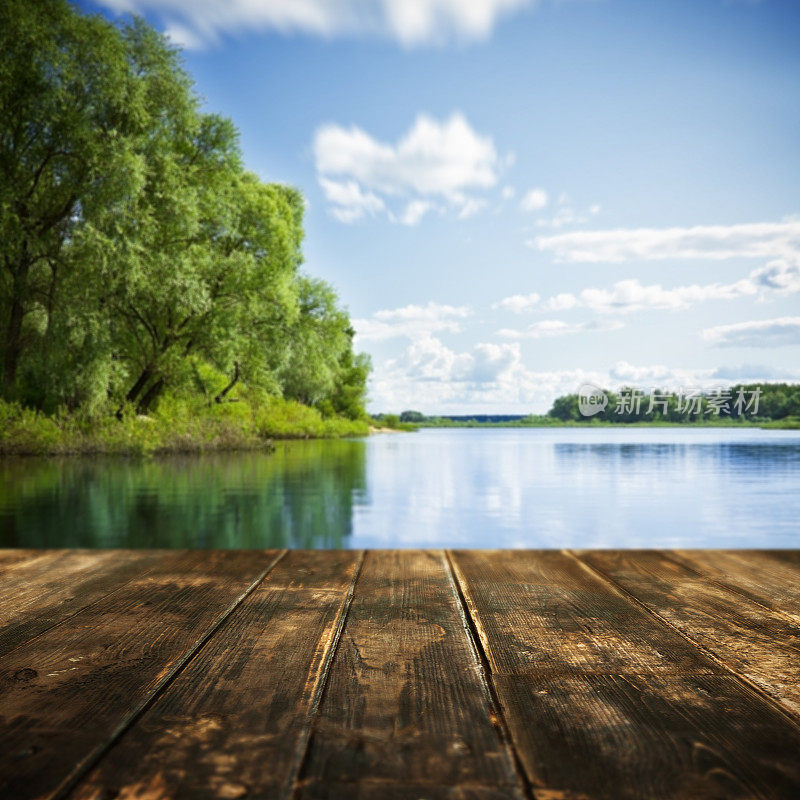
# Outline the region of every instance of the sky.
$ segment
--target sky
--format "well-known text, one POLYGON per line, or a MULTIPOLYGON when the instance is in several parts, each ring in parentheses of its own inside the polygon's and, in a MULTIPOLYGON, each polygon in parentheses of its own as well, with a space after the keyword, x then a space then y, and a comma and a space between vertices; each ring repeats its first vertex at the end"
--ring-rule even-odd
POLYGON ((368 406, 373 412, 411 410, 446 414, 546 412, 554 399, 588 381, 606 387, 712 388, 736 381, 800 380, 800 4, 795 0, 137 0, 99 0, 79 4, 116 20, 137 12, 184 47, 184 60, 207 109, 230 116, 239 127, 246 165, 263 179, 295 185, 307 199, 304 269, 333 283, 354 321, 357 348, 373 357, 368 406))

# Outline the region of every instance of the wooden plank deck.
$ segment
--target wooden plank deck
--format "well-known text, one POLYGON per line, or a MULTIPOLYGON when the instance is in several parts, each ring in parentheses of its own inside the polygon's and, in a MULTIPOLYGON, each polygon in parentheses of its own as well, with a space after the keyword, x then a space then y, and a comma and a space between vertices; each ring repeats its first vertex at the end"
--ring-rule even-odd
POLYGON ((638 800, 642 798, 800 798, 800 552, 789 551, 0 551, 0 799, 146 800, 168 798, 247 798, 409 800, 638 800))

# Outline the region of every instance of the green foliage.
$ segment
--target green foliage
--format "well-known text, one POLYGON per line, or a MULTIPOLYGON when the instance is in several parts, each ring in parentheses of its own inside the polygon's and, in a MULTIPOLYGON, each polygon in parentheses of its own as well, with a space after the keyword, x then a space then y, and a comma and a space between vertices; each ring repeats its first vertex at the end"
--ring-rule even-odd
POLYGON ((273 439, 324 438, 366 435, 369 431, 366 421, 340 417, 324 418, 319 411, 294 401, 278 398, 252 405, 245 401, 210 405, 199 403, 196 398, 164 397, 155 412, 148 416, 138 415, 129 406, 119 420, 112 415, 86 416, 64 411, 51 415, 0 400, 0 455, 51 455, 86 454, 138 455, 269 449, 273 439))
POLYGON ((727 388, 723 393, 724 403, 720 414, 715 413, 712 403, 716 392, 702 393, 698 407, 679 407, 677 393, 655 391, 657 395, 667 398, 666 408, 659 404, 650 409, 649 393, 639 392, 641 396, 639 407, 623 400, 623 395, 635 390, 631 387, 621 389, 619 393, 606 391, 608 402, 604 410, 589 418, 580 414, 578 394, 571 394, 556 398, 547 416, 554 420, 587 424, 609 423, 622 424, 636 423, 665 424, 697 423, 706 425, 754 422, 759 423, 786 420, 800 416, 800 385, 781 383, 740 384, 727 388), (752 402, 754 393, 758 393, 758 405, 747 408, 746 404, 752 402), (745 404, 736 402, 741 394, 745 404))
MULTIPOLYGON (((369 360, 353 352, 351 323, 330 286, 301 274, 304 201, 296 189, 263 182, 243 168, 237 129, 229 119, 204 112, 176 48, 139 18, 121 26, 79 12, 63 0, 10 0, 0 6, 0 242, 0 321, 1 397, 50 414, 67 408, 78 421, 115 414, 119 421, 114 448, 127 449, 127 437, 141 437, 145 450, 162 446, 142 426, 125 421, 139 414, 158 420, 167 412, 158 406, 169 395, 171 415, 199 401, 203 412, 193 411, 210 429, 185 431, 188 440, 241 435, 224 429, 234 411, 215 409, 241 390, 274 406, 275 399, 296 400, 318 411, 297 421, 303 432, 335 430, 335 416, 363 421, 369 360)), ((47 449, 44 422, 24 415, 14 417, 20 437, 26 429, 47 449)))

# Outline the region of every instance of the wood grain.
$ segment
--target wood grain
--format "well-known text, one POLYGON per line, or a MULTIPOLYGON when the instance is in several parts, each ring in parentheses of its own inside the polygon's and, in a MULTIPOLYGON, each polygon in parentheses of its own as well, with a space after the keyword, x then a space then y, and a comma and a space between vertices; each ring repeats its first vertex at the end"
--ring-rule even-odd
POLYGON ((679 634, 565 553, 550 551, 464 551, 453 554, 456 570, 492 670, 491 676, 536 798, 631 798, 792 798, 800 795, 800 729, 787 715, 705 655, 679 634))
POLYGON ((368 553, 332 668, 303 773, 299 797, 404 797, 459 798, 522 797, 522 787, 509 751, 494 723, 491 699, 460 610, 453 582, 443 552, 376 551, 368 553))
POLYGON ((670 557, 698 571, 705 576, 767 607, 790 615, 800 623, 800 562, 795 551, 715 550, 678 550, 669 552, 670 557))
POLYGON ((706 579, 703 575, 655 551, 602 550, 578 552, 578 556, 605 575, 736 673, 741 675, 780 702, 791 712, 800 716, 800 627, 782 614, 772 611, 742 595, 706 579))
POLYGON ((108 551, 75 550, 52 553, 46 552, 29 560, 21 561, 0 576, 0 656, 66 619, 73 614, 119 588, 134 577, 140 577, 160 560, 171 557, 168 551, 108 551))
POLYGON ((16 565, 42 556, 45 552, 40 550, 16 548, 9 548, 5 549, 0 549, 0 576, 4 575, 9 570, 16 565))
POLYGON ((91 774, 75 789, 74 798, 141 797, 195 798, 200 797, 289 797, 306 744, 331 652, 363 554, 350 551, 309 552, 291 551, 231 616, 225 625, 91 774))
POLYGON ((0 684, 3 693, 0 708, 0 796, 12 798, 46 798, 60 792, 99 754, 170 675, 172 669, 188 656, 275 558, 274 552, 192 552, 175 552, 148 573, 72 616, 66 623, 53 628, 0 658, 0 684))

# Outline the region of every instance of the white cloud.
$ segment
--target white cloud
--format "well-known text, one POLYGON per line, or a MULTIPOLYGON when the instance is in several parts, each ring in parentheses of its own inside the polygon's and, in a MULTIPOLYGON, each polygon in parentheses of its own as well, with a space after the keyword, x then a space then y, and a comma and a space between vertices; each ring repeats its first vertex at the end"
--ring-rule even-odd
POLYGON ((541 210, 547 206, 548 202, 548 194, 543 188, 532 188, 523 197, 520 202, 521 209, 527 212, 536 212, 541 210))
POLYGON ((706 329, 702 332, 703 338, 710 343, 719 346, 770 347, 800 345, 800 317, 782 317, 765 320, 758 320, 719 326, 706 329))
POLYGON ((458 213, 458 219, 465 219, 483 211, 488 207, 488 201, 483 199, 471 198, 465 198, 458 213))
POLYGON ((778 259, 769 263, 764 267, 751 273, 750 277, 758 286, 770 289, 780 294, 787 294, 800 292, 800 252, 795 257, 778 259))
POLYGON ((478 413, 482 412, 527 413, 547 410, 556 396, 575 391, 580 384, 587 381, 600 382, 605 374, 578 369, 544 372, 535 372, 524 366, 519 343, 479 343, 467 352, 455 352, 433 336, 412 342, 400 357, 378 367, 370 388, 371 408, 381 410, 419 409, 427 413, 478 413))
POLYGON ((666 289, 657 284, 646 286, 641 284, 637 279, 616 282, 611 290, 590 288, 581 291, 578 303, 600 313, 627 313, 644 309, 658 309, 675 310, 684 309, 696 303, 714 299, 732 299, 756 294, 757 288, 748 278, 731 284, 689 285, 666 289))
POLYGON ((498 336, 511 339, 532 339, 549 338, 588 332, 612 331, 624 327, 623 323, 615 320, 594 320, 578 323, 569 323, 562 320, 552 319, 535 322, 521 330, 505 328, 496 332, 498 336))
POLYGON ((471 310, 465 306, 453 306, 430 302, 424 306, 410 304, 401 308, 381 310, 373 314, 371 318, 353 319, 353 326, 356 331, 359 341, 380 341, 398 337, 425 338, 438 331, 458 332, 461 328, 460 321, 472 314, 471 310))
POLYGON ((395 221, 404 221, 410 208, 418 210, 409 217, 419 222, 420 203, 427 202, 426 212, 433 198, 442 201, 457 211, 462 218, 473 214, 485 207, 486 201, 469 193, 484 191, 496 185, 501 167, 501 161, 491 137, 477 133, 462 114, 456 112, 443 122, 421 113, 406 134, 393 144, 380 141, 356 126, 347 128, 334 124, 323 125, 315 133, 313 144, 314 159, 321 186, 326 194, 325 181, 345 185, 353 184, 363 193, 377 198, 384 206, 401 201, 406 203, 406 212, 389 215, 395 221))
POLYGON ((609 370, 607 387, 616 390, 623 386, 630 386, 646 389, 658 388, 668 390, 693 387, 709 387, 714 371, 709 369, 688 369, 672 368, 665 365, 633 365, 625 361, 618 361, 609 370))
POLYGON ((502 198, 506 200, 512 199, 515 195, 516 191, 514 187, 509 185, 503 187, 501 192, 502 198))
POLYGON ((520 313, 535 308, 539 303, 541 298, 537 292, 525 295, 519 294, 507 297, 493 304, 491 309, 503 309, 511 311, 514 313, 520 313))
POLYGON ((621 262, 631 260, 693 259, 710 259, 719 260, 744 257, 761 258, 793 258, 800 252, 800 220, 788 220, 776 223, 758 223, 723 226, 698 226, 687 228, 598 230, 594 231, 578 231, 535 239, 531 244, 542 251, 551 252, 559 261, 586 262, 621 262))
POLYGON ((412 226, 417 225, 421 220, 434 206, 429 202, 424 200, 413 200, 407 204, 398 221, 405 225, 412 226))
POLYGON ((355 181, 340 182, 320 177, 320 185, 327 200, 332 203, 330 213, 341 221, 347 223, 354 222, 362 218, 367 214, 373 215, 384 209, 384 202, 372 192, 364 192, 355 181))
MULTIPOLYGON (((682 310, 698 303, 713 300, 728 300, 759 295, 763 298, 772 293, 783 295, 800 292, 800 259, 780 259, 769 263, 764 267, 752 270, 746 278, 730 283, 697 284, 666 288, 658 284, 644 285, 635 278, 616 282, 611 289, 591 288, 584 289, 577 295, 566 293, 557 295, 542 303, 540 307, 550 310, 562 310, 579 306, 601 313, 628 313, 645 309, 682 310)), ((503 306, 504 300, 495 306, 503 306)))
POLYGON ((569 293, 560 293, 546 300, 543 306, 545 309, 553 311, 559 311, 568 310, 574 307, 578 304, 577 298, 573 295, 569 293))
POLYGON ((257 30, 285 33, 299 32, 324 37, 366 35, 390 37, 406 47, 444 43, 451 40, 482 40, 489 36, 500 18, 518 11, 531 4, 531 0, 336 0, 228 0, 224 3, 217 0, 100 0, 101 4, 115 12, 154 13, 167 24, 167 30, 176 42, 197 48, 218 42, 221 35, 257 30))
POLYGON ((542 413, 547 411, 556 397, 577 391, 582 384, 589 383, 615 391, 625 386, 635 386, 645 391, 654 388, 670 391, 693 388, 707 390, 748 380, 787 380, 799 375, 762 367, 725 367, 694 369, 658 365, 637 365, 620 360, 610 367, 592 370, 577 368, 549 371, 533 371, 523 363, 520 342, 497 344, 480 343, 468 351, 456 352, 434 337, 425 337, 411 343, 401 356, 378 366, 370 388, 371 408, 377 411, 397 411, 413 408, 429 413, 542 413))

